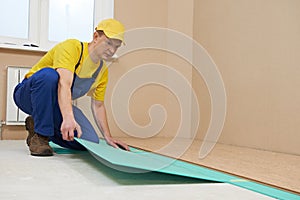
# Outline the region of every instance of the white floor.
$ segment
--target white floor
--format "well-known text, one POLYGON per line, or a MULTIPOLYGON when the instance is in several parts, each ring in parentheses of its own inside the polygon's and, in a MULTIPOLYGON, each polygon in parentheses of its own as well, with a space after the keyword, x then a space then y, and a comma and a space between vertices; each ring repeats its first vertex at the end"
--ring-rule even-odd
POLYGON ((228 200, 240 199, 247 200, 267 200, 272 198, 244 189, 229 184, 221 183, 199 183, 195 180, 155 173, 149 175, 137 174, 128 174, 111 169, 97 161, 89 153, 67 154, 56 154, 52 157, 44 158, 34 157, 30 156, 25 141, 14 141, 2 140, 0 143, 0 200, 13 200, 18 199, 27 200, 52 200, 57 199, 66 200, 99 199, 112 200, 116 199, 135 200, 156 200, 165 199, 180 200, 185 199, 192 200, 196 199, 213 200, 217 199, 228 200))

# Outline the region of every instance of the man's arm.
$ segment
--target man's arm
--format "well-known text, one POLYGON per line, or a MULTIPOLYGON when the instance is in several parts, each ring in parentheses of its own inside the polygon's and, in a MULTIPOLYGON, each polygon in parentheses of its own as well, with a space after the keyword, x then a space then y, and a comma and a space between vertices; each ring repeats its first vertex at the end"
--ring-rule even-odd
POLYGON ((107 120, 106 111, 105 107, 104 102, 92 99, 92 103, 91 103, 93 115, 97 125, 101 132, 104 138, 108 144, 118 149, 119 145, 122 146, 125 150, 129 151, 129 147, 124 143, 113 138, 111 135, 108 124, 107 120))
POLYGON ((63 120, 61 126, 61 130, 62 136, 64 140, 70 141, 74 140, 74 130, 77 130, 78 136, 79 137, 80 137, 82 133, 80 127, 75 120, 72 108, 71 85, 72 87, 73 77, 73 73, 69 70, 61 68, 58 68, 57 71, 59 73, 60 79, 59 77, 58 88, 58 102, 62 116, 63 120))

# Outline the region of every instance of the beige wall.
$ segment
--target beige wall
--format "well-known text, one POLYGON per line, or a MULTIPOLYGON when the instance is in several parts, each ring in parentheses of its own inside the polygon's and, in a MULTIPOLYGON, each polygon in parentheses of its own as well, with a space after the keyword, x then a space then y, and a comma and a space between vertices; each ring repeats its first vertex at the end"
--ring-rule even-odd
MULTIPOLYGON (((128 32, 132 32, 135 28, 153 27, 157 27, 173 29, 179 31, 192 37, 193 29, 193 0, 185 1, 184 5, 181 0, 158 0, 154 1, 140 0, 129 0, 129 1, 115 0, 115 17, 124 23, 128 32)), ((151 122, 148 112, 150 108, 153 104, 159 104, 163 106, 167 113, 167 119, 165 124, 160 132, 155 136, 164 137, 173 137, 176 133, 180 124, 180 110, 178 100, 172 92, 164 87, 153 84, 144 87, 134 93, 130 99, 130 114, 135 123, 141 126, 146 126, 151 122)), ((192 68, 185 60, 169 52, 156 49, 141 49, 141 50, 127 54, 119 58, 117 63, 111 64, 110 71, 111 76, 108 91, 106 97, 106 103, 109 116, 109 120, 111 124, 111 130, 114 135, 125 136, 124 133, 115 122, 111 111, 110 102, 113 88, 120 77, 135 67, 148 63, 160 63, 171 67, 179 71, 187 80, 191 80, 192 74, 192 68)), ((168 84, 174 82, 173 78, 167 71, 164 75, 168 84)), ((190 137, 190 131, 179 133, 183 137, 190 137)), ((185 101, 189 103, 190 99, 190 91, 186 91, 186 97, 185 101)), ((167 50, 170 45, 166 36, 165 47, 167 50)), ((190 124, 189 119, 185 119, 189 122, 185 124, 188 131, 190 124)), ((143 131, 136 137, 144 137, 143 131)), ((140 40, 144 36, 138 36, 140 40)), ((127 41, 128 45, 133 41, 127 41)), ((192 107, 188 107, 190 113, 192 107)), ((178 84, 178 90, 180 89, 180 84, 178 84)), ((124 49, 128 48, 125 45, 124 49)), ((190 118, 192 116, 186 116, 190 118)))
MULTIPOLYGON (((1 87, 0 92, 0 112, 1 120, 5 120, 6 110, 6 94, 7 66, 31 66, 35 64, 44 54, 45 53, 29 51, 21 50, 13 50, 0 48, 0 87, 1 87)), ((22 139, 26 137, 26 134, 23 126, 3 126, 2 129, 2 139, 22 139)))
MULTIPOLYGON (((174 29, 183 21, 177 21, 173 19, 175 17, 180 19, 178 13, 179 7, 178 1, 159 0, 153 1, 141 0, 131 0, 127 1, 117 0, 115 3, 115 8, 116 18, 122 20, 129 32, 137 28, 150 27, 172 28, 174 29)), ((134 93, 130 100, 130 114, 135 123, 141 126, 145 126, 149 124, 150 120, 148 112, 150 107, 154 104, 160 104, 167 110, 167 120, 161 131, 155 136, 166 137, 170 136, 172 137, 177 130, 180 122, 179 117, 180 111, 178 107, 178 103, 176 97, 164 87, 153 84, 143 87, 134 93)), ((110 81, 106 100, 109 116, 109 120, 111 124, 112 133, 124 136, 124 132, 120 130, 113 117, 109 103, 112 90, 120 76, 125 74, 134 67, 149 63, 159 63, 175 67, 174 60, 172 59, 174 56, 167 52, 156 49, 141 49, 141 50, 127 54, 118 59, 118 62, 113 64, 110 69, 111 78, 110 81)), ((190 80, 191 76, 190 69, 186 70, 179 64, 177 64, 177 69, 181 70, 190 80)), ((191 34, 192 32, 191 25, 193 20, 189 20, 190 23, 183 27, 181 31, 191 34)), ((192 9, 192 5, 186 4, 185 13, 192 9)), ((166 79, 172 79, 166 73, 165 75, 166 79)), ((180 62, 186 64, 181 60, 175 57, 179 63, 180 62)), ((139 137, 144 137, 142 132, 139 137)), ((192 12, 189 17, 192 19, 192 12)), ((186 133, 187 137, 190 133, 186 133)))
MULTIPOLYGON (((228 100, 227 119, 220 140, 223 143, 289 153, 300 154, 300 137, 299 133, 300 125, 300 94, 298 90, 300 83, 300 20, 300 1, 294 0, 269 0, 265 1, 257 0, 226 0, 222 1, 214 0, 201 0, 195 1, 194 14, 194 38, 204 46, 209 52, 218 66, 223 77, 225 84, 228 100)), ((194 85, 196 85, 196 79, 194 79, 194 85)))
MULTIPOLYGON (((300 150, 299 144, 300 138, 298 132, 299 128, 300 94, 297 89, 300 85, 299 72, 300 56, 300 2, 296 0, 223 0, 191 0, 187 1, 173 0, 115 0, 115 17, 123 22, 128 30, 151 26, 175 29, 192 37, 207 50, 217 65, 224 80, 228 100, 226 121, 219 142, 223 143, 288 153, 299 154, 300 150)), ((208 127, 210 116, 210 98, 205 84, 202 78, 185 60, 166 52, 147 49, 129 53, 119 58, 110 68, 110 79, 106 101, 110 126, 113 134, 117 136, 125 136, 115 122, 111 112, 110 101, 113 88, 119 78, 133 68, 142 64, 155 62, 168 65, 179 71, 191 82, 199 100, 201 115, 200 126, 197 137, 202 139, 208 127)), ((162 104, 168 112, 168 119, 163 129, 157 136, 163 137, 171 136, 175 133, 180 121, 179 114, 178 101, 174 95, 161 86, 151 85, 142 88, 134 93, 130 102, 130 111, 133 119, 140 125, 145 125, 149 123, 148 108, 155 103, 162 104)), ((32 65, 42 54, 28 53, 1 50, 0 54, 1 74, 1 93, 4 94, 6 74, 4 65, 32 65)), ((2 94, 1 109, 2 120, 5 114, 4 109, 5 99, 2 94)), ((172 81, 172 77, 166 74, 167 81, 172 81)), ((11 138, 5 133, 5 138, 11 138)), ((171 44, 166 43, 166 47, 171 44)))
MULTIPOLYGON (((152 1, 142 0, 128 0, 130 1, 115 0, 115 18, 121 20, 124 24, 127 31, 132 31, 137 28, 158 26, 159 27, 165 27, 167 23, 167 13, 165 12, 168 8, 167 1, 156 0, 152 1), (157 13, 154 16, 153 13, 157 13)), ((110 124, 110 128, 113 135, 122 136, 127 136, 116 123, 112 114, 110 104, 111 100, 112 90, 119 78, 133 68, 150 62, 165 63, 165 56, 163 52, 151 49, 143 49, 126 54, 118 59, 118 61, 110 66, 110 79, 106 96, 106 106, 109 117, 108 118, 110 124)), ((154 103, 160 103, 166 105, 165 99, 160 97, 165 95, 165 91, 158 86, 148 85, 136 91, 130 100, 130 113, 132 118, 138 125, 143 126, 149 123, 150 120, 147 111, 150 105, 154 103), (145 96, 150 96, 153 98, 145 98, 145 96)), ((127 40, 128 46, 131 42, 127 40)))
MULTIPOLYGON (((206 48, 219 68, 224 81, 228 100, 226 121, 219 142, 223 143, 289 153, 299 154, 300 150, 298 143, 300 137, 297 133, 298 128, 299 108, 298 104, 300 96, 295 90, 300 83, 297 67, 300 63, 299 56, 300 41, 299 8, 299 1, 294 0, 284 1, 280 0, 270 1, 246 1, 233 0, 219 1, 215 0, 211 1, 206 0, 188 1, 126 1, 126 5, 122 0, 116 2, 117 8, 116 17, 123 20, 128 27, 156 26, 170 28, 180 31, 192 37, 206 48)), ((190 73, 191 69, 181 71, 187 78, 191 78, 195 90, 199 99, 201 114, 200 128, 198 132, 198 138, 202 139, 208 127, 210 116, 210 100, 208 92, 202 78, 192 69, 192 79, 190 73)), ((147 114, 145 114, 151 98, 146 99, 141 97, 139 101, 146 102, 134 106, 141 112, 131 111, 136 114, 136 120, 145 124, 147 114)), ((187 66, 189 64, 172 55, 166 54, 161 58, 161 62, 180 70, 182 66, 187 66)), ((159 136, 174 134, 179 110, 168 115, 171 126, 163 130, 166 133, 159 136)), ((161 94, 163 98, 159 100, 167 105, 173 105, 173 109, 179 105, 175 101, 161 94)), ((130 62, 136 59, 151 62, 140 55, 131 55, 130 62)), ((119 68, 123 67, 123 59, 119 61, 119 68)), ((128 70, 132 65, 128 63, 128 70)))

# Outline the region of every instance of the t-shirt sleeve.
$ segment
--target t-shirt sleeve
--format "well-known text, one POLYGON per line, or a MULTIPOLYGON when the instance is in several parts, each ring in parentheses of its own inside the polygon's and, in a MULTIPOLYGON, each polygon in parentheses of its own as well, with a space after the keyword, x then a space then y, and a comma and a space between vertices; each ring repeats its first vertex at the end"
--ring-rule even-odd
POLYGON ((58 68, 64 68, 74 72, 75 66, 79 60, 80 54, 80 45, 79 41, 73 40, 66 40, 58 45, 55 52, 54 51, 53 60, 53 68, 57 69, 58 68))
POLYGON ((103 73, 97 85, 92 94, 92 98, 99 101, 104 101, 106 89, 108 81, 108 68, 106 68, 103 73))

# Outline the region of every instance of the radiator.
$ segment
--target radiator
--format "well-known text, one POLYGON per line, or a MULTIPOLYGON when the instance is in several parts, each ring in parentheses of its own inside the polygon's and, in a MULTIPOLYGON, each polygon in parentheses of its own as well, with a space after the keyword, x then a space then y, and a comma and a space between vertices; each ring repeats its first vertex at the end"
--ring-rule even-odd
POLYGON ((6 120, 5 124, 8 125, 24 125, 25 123, 25 119, 28 115, 26 114, 19 109, 15 104, 13 98, 13 92, 16 85, 22 81, 25 75, 29 70, 31 68, 25 67, 8 66, 7 69, 7 91, 6 116, 6 120))

